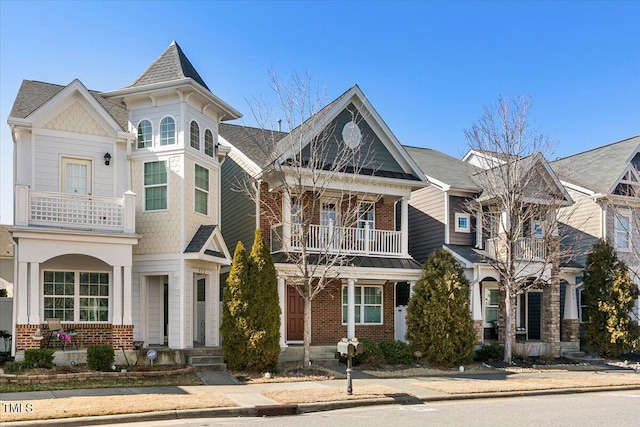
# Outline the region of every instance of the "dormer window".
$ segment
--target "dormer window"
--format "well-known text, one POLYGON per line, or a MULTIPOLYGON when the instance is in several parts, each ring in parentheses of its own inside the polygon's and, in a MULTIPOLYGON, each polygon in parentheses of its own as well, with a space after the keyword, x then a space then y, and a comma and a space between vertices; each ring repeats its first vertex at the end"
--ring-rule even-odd
POLYGON ((213 136, 212 132, 208 129, 205 131, 204 140, 204 150, 205 154, 211 157, 215 156, 214 155, 214 145, 213 136))
POLYGON ((197 150, 200 150, 200 134, 199 127, 196 121, 192 121, 190 125, 190 143, 191 147, 197 150))
POLYGON ((152 126, 150 121, 146 120, 142 120, 138 125, 138 139, 137 148, 139 149, 152 147, 152 126))
POLYGON ((175 144, 175 121, 170 117, 165 117, 160 124, 160 145, 162 146, 175 144))

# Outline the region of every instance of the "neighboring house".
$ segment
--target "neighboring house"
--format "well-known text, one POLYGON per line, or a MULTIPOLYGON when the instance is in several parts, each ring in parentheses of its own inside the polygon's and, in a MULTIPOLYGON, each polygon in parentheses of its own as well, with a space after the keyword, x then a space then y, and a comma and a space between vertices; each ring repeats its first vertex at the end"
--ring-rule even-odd
POLYGON ((9 231, 10 226, 4 225, 0 225, 0 289, 5 289, 8 297, 13 297, 14 264, 14 249, 9 231))
MULTIPOLYGON (((503 231, 497 220, 495 228, 481 227, 486 221, 480 220, 480 215, 490 215, 492 208, 490 200, 485 202, 482 213, 470 207, 470 202, 482 200, 484 188, 479 174, 494 167, 504 164, 504 160, 490 154, 473 152, 465 156, 467 162, 427 148, 405 147, 409 154, 421 168, 432 185, 413 192, 409 202, 409 251, 419 262, 423 263, 431 252, 443 248, 451 252, 461 264, 471 284, 471 302, 472 314, 479 344, 501 338, 498 326, 504 319, 503 295, 499 289, 500 274, 490 261, 500 255, 500 248, 495 244, 503 231)), ((558 356, 561 350, 576 349, 578 344, 577 321, 577 304, 575 299, 565 299, 565 295, 575 295, 576 277, 580 270, 575 263, 566 263, 561 266, 559 275, 546 275, 546 283, 542 288, 521 293, 516 300, 516 344, 526 343, 527 350, 538 354, 549 353, 558 356)), ((568 204, 572 201, 541 155, 530 169, 540 176, 532 181, 546 183, 550 197, 568 204)), ((524 263, 534 263, 547 258, 540 252, 545 250, 540 244, 536 232, 538 224, 532 223, 530 229, 524 230, 520 245, 522 252, 519 259, 524 263)))
POLYGON ((67 328, 74 328, 80 345, 109 344, 117 348, 132 349, 134 340, 179 349, 192 348, 197 341, 207 346, 219 346, 219 269, 231 262, 219 228, 220 218, 219 180, 220 164, 228 150, 217 145, 219 121, 240 118, 240 114, 213 94, 174 41, 131 86, 109 92, 89 91, 78 79, 65 86, 28 80, 23 81, 8 120, 14 142, 15 185, 13 226, 9 230, 16 245, 14 353, 41 345, 33 336, 38 328, 47 334, 46 318, 60 318, 67 328))
MULTIPOLYGON (((628 265, 632 279, 640 287, 640 135, 553 161, 550 164, 576 203, 576 207, 566 219, 567 232, 572 234, 576 246, 582 255, 580 260, 584 263, 587 254, 599 239, 606 239, 613 245, 620 259, 628 265)), ((635 316, 636 320, 640 317, 640 303, 636 302, 635 316)), ((580 307, 584 306, 581 296, 581 288, 579 288, 580 307)), ((580 320, 584 320, 580 311, 580 320)))
MULTIPOLYGON (((222 231, 231 251, 239 240, 249 249, 256 227, 262 228, 264 236, 269 239, 278 275, 278 289, 282 311, 281 346, 303 342, 303 298, 293 286, 297 273, 291 259, 305 248, 313 257, 341 252, 345 261, 331 269, 330 276, 334 278, 312 302, 311 338, 312 344, 334 344, 345 336, 378 339, 404 339, 404 333, 395 328, 395 313, 396 285, 400 282, 416 283, 421 273, 420 265, 410 256, 408 248, 408 200, 413 190, 428 185, 424 175, 411 159, 359 88, 355 85, 308 120, 317 122, 304 140, 295 141, 292 136, 295 132, 278 132, 227 124, 220 124, 220 144, 231 149, 222 167, 222 231), (313 186, 302 186, 300 196, 289 196, 282 189, 279 179, 291 179, 296 172, 282 168, 283 177, 274 172, 287 165, 287 155, 275 159, 274 153, 285 153, 293 145, 303 153, 310 148, 309 141, 320 136, 327 144, 323 149, 327 156, 325 165, 317 164, 316 172, 335 161, 335 154, 343 144, 369 154, 365 171, 355 167, 333 175, 321 200, 317 200, 307 243, 302 242, 296 230, 296 216, 303 208, 301 202, 313 186), (347 199, 358 205, 357 216, 351 221, 343 218, 347 199), (277 142, 270 152, 265 152, 265 135, 277 142), (328 246, 322 243, 331 240, 333 236, 350 236, 328 246), (396 205, 400 213, 397 223, 395 216, 396 205), (349 139, 348 135, 359 135, 354 139, 349 139)), ((310 172, 309 166, 302 166, 303 174, 310 172)))

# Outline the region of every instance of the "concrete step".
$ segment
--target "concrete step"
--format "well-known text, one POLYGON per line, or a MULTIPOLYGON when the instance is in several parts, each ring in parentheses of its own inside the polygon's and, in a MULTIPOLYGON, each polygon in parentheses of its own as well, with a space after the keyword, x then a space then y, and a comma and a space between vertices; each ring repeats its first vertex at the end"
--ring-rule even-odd
POLYGON ((583 352, 569 352, 564 354, 564 357, 575 361, 581 363, 585 363, 591 365, 605 365, 605 359, 595 356, 588 355, 583 352), (580 353, 582 354, 575 354, 580 353))
POLYGON ((188 356, 187 361, 188 365, 199 364, 201 365, 206 364, 219 364, 223 363, 223 357, 214 355, 211 356, 207 355, 194 355, 192 356, 188 356))
POLYGON ((582 351, 566 351, 568 352, 563 352, 562 355, 563 357, 570 358, 582 357, 586 356, 586 353, 582 351))
POLYGON ((202 364, 196 363, 195 363, 191 365, 193 368, 195 372, 210 371, 226 372, 226 364, 222 363, 215 364, 211 363, 202 364))

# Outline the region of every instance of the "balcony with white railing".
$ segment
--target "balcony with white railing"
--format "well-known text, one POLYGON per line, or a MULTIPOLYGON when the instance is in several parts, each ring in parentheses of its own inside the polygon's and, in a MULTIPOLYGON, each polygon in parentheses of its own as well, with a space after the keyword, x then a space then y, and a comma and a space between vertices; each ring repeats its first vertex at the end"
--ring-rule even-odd
MULTIPOLYGON (((544 260, 546 256, 546 251, 545 242, 543 239, 533 238, 527 238, 523 237, 516 240, 515 245, 515 260, 544 260)), ((504 239, 498 237, 485 240, 485 247, 490 256, 495 259, 500 259, 505 257, 507 248, 504 239)))
POLYGON ((303 240, 302 230, 294 225, 290 226, 286 232, 284 224, 277 224, 271 227, 271 249, 273 253, 283 250, 295 252, 300 251, 304 248, 311 253, 328 253, 333 254, 356 255, 402 256, 402 231, 397 231, 374 229, 368 229, 352 227, 343 227, 332 225, 309 225, 305 244, 303 240))
POLYGON ((16 205, 15 226, 38 226, 68 229, 131 233, 135 233, 135 194, 127 191, 121 198, 51 192, 41 192, 31 191, 27 185, 16 185, 16 205))

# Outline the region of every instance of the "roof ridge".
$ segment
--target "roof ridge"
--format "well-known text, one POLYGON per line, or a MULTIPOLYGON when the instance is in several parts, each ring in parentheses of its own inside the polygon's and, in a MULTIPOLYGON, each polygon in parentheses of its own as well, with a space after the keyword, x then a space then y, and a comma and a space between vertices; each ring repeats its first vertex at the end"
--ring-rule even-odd
POLYGON ((587 150, 569 155, 565 157, 561 157, 549 162, 552 163, 568 159, 577 156, 589 153, 595 151, 599 150, 618 144, 640 137, 640 134, 638 134, 618 141, 603 145, 587 150))

